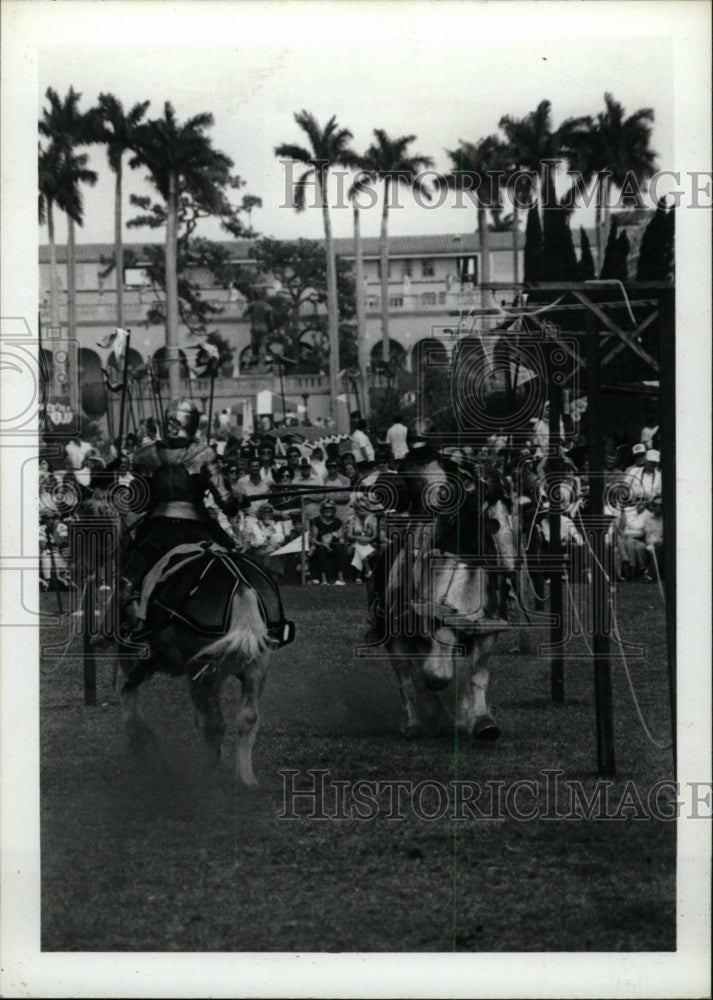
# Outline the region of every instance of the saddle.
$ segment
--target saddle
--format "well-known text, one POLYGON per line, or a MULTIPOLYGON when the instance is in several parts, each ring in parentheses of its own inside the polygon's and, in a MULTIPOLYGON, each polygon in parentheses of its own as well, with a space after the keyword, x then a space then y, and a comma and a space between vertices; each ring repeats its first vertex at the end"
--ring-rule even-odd
POLYGON ((212 542, 179 546, 169 551, 151 572, 155 576, 148 599, 146 625, 135 639, 140 640, 178 619, 201 636, 213 639, 228 632, 233 597, 241 582, 255 591, 262 616, 271 638, 280 646, 290 643, 294 636, 293 624, 286 620, 278 588, 272 579, 262 568, 247 557, 230 552, 212 542))

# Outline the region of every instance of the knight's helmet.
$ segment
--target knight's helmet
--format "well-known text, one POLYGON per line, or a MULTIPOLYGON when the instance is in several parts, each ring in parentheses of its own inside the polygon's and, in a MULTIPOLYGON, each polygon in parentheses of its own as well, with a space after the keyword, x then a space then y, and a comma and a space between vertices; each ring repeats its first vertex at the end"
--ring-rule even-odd
POLYGON ((165 412, 165 432, 167 437, 174 438, 193 438, 199 426, 200 412, 198 408, 190 398, 182 397, 170 403, 165 412))

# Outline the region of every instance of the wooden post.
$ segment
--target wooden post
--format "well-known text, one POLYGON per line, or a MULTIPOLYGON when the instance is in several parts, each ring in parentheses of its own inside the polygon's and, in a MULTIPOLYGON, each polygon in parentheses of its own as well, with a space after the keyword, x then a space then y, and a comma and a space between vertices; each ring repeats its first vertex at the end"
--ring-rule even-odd
MULTIPOLYGON (((96 661, 94 648, 91 643, 94 621, 95 602, 93 598, 93 586, 85 579, 82 608, 83 660, 83 674, 84 704, 88 706, 96 705, 96 661)), ((87 575, 85 566, 85 571, 83 575, 87 575)))
POLYGON ((660 291, 658 298, 659 315, 658 320, 660 343, 660 399, 659 420, 661 444, 662 493, 664 524, 664 572, 666 631, 674 768, 677 768, 677 694, 676 689, 677 667, 676 535, 676 417, 675 394, 676 372, 675 329, 675 292, 672 288, 660 291))
POLYGON ((117 446, 118 458, 121 458, 123 445, 125 407, 128 388, 127 384, 128 376, 128 365, 131 333, 128 330, 124 350, 124 360, 121 396, 118 442, 117 446))
MULTIPOLYGON (((549 518, 550 532, 550 553, 553 558, 552 562, 550 590, 550 612, 554 620, 550 628, 550 641, 554 648, 551 654, 551 695, 554 703, 565 703, 564 660, 562 650, 564 630, 563 599, 563 584, 561 540, 561 507, 560 484, 556 482, 549 492, 550 498, 549 518), (554 558, 558 560, 556 569, 554 565, 554 558)), ((549 435, 548 448, 550 456, 547 460, 547 466, 550 473, 560 474, 562 470, 560 439, 561 404, 562 388, 556 377, 561 373, 553 371, 552 355, 558 350, 555 342, 549 345, 548 359, 549 377, 549 435)))
POLYGON ((305 538, 305 497, 304 494, 300 497, 301 511, 301 584, 304 586, 306 582, 306 561, 305 538))
MULTIPOLYGON (((593 641, 595 704, 598 768, 600 774, 613 776, 616 772, 610 654, 611 609, 610 604, 613 581, 609 579, 600 561, 594 558, 591 562, 591 584, 593 607, 593 641)), ((600 382, 600 360, 598 319, 591 311, 587 311, 585 323, 588 412, 588 439, 590 482, 590 508, 593 521, 602 519, 604 514, 604 441, 602 430, 602 406, 600 382)))

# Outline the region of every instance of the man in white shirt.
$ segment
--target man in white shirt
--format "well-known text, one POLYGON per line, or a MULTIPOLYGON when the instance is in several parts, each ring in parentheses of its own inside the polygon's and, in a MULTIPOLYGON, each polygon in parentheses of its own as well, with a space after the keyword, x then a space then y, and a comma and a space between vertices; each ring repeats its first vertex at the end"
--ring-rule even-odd
POLYGON ((403 422, 403 417, 400 413, 394 417, 394 421, 387 431, 386 436, 386 441, 390 448, 395 461, 400 461, 408 453, 407 432, 407 428, 403 422))
POLYGON ((249 460, 248 475, 242 476, 237 481, 236 488, 241 494, 249 499, 255 495, 261 495, 263 500, 256 502, 251 502, 251 506, 245 512, 254 515, 261 504, 264 500, 270 484, 273 480, 266 481, 261 478, 261 466, 259 458, 253 458, 249 460))
POLYGON ((356 424, 350 438, 355 461, 357 465, 367 462, 373 462, 374 458, 374 449, 368 436, 366 433, 367 423, 365 419, 359 419, 356 424))

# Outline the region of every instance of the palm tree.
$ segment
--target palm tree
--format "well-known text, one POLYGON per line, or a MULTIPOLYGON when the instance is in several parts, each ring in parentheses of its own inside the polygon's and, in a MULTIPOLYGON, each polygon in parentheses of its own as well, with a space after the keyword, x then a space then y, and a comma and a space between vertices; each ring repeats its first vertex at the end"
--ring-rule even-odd
POLYGON ((473 143, 461 140, 457 150, 447 151, 453 167, 450 173, 445 176, 445 183, 450 189, 470 192, 474 199, 477 211, 477 230, 479 235, 482 263, 479 278, 480 284, 487 284, 490 280, 490 254, 489 231, 487 212, 500 208, 500 185, 506 147, 496 135, 491 135, 473 143))
POLYGON ((356 324, 358 361, 365 409, 364 417, 368 419, 369 403, 368 370, 368 354, 366 338, 365 295, 365 283, 363 253, 361 234, 359 196, 375 178, 374 172, 369 169, 369 160, 365 157, 359 157, 359 171, 348 193, 352 205, 355 249, 355 290, 356 324))
POLYGON ((276 157, 292 159, 306 167, 295 187, 294 196, 294 205, 297 211, 304 211, 306 186, 310 179, 314 177, 324 225, 326 261, 330 392, 333 409, 339 389, 339 324, 336 267, 328 200, 328 176, 330 168, 339 165, 349 167, 356 166, 356 156, 347 148, 353 134, 347 129, 338 126, 334 114, 323 128, 309 111, 304 110, 294 115, 295 121, 308 137, 310 149, 294 144, 281 144, 274 149, 276 157))
MULTIPOLYGON (((75 153, 76 147, 90 142, 90 117, 79 111, 80 95, 71 86, 64 102, 52 88, 48 88, 45 95, 49 103, 38 124, 40 133, 50 140, 51 151, 41 152, 41 166, 45 172, 50 167, 54 173, 54 197, 46 198, 48 225, 49 229, 52 203, 56 204, 64 210, 67 216, 67 321, 69 342, 76 342, 76 303, 75 224, 83 224, 83 202, 80 184, 96 184, 97 174, 88 168, 88 155, 75 153)), ((71 406, 78 412, 78 373, 70 373, 69 388, 71 406)), ((55 283, 52 310, 53 322, 58 313, 55 270, 55 283)))
POLYGON ((390 346, 389 341, 389 298, 388 281, 389 277, 388 244, 388 216, 392 184, 404 183, 429 201, 431 197, 430 188, 420 180, 418 175, 423 170, 433 166, 433 159, 419 154, 407 155, 407 149, 416 139, 416 135, 404 135, 392 140, 383 129, 374 129, 376 141, 367 150, 365 158, 368 168, 384 185, 380 240, 380 266, 382 333, 382 360, 385 365, 389 363, 390 346))
POLYGON ((122 210, 122 186, 123 156, 125 152, 133 148, 135 130, 143 118, 149 106, 149 101, 137 103, 126 114, 120 100, 111 94, 100 93, 98 101, 98 106, 92 113, 92 122, 95 140, 106 145, 109 165, 115 176, 114 223, 114 234, 115 252, 114 257, 117 294, 117 326, 123 327, 124 323, 122 210))
POLYGON ((38 143, 38 165, 39 221, 41 225, 47 222, 50 263, 50 323, 55 330, 59 328, 60 322, 58 277, 54 217, 54 206, 62 207, 62 193, 59 186, 59 151, 53 143, 45 147, 38 143))
MULTIPOLYGON (((565 144, 573 169, 577 171, 578 183, 587 182, 593 177, 597 178, 596 221, 599 270, 603 267, 602 237, 609 224, 609 197, 612 184, 620 189, 634 180, 637 193, 641 183, 653 175, 656 163, 656 153, 649 148, 655 112, 650 108, 639 109, 627 118, 623 107, 609 92, 604 94, 605 109, 594 118, 576 119, 577 127, 572 128, 572 120, 565 123, 569 131, 565 144)), ((628 195, 636 203, 640 202, 635 194, 628 195)))
POLYGON ((168 365, 170 395, 174 398, 180 395, 180 358, 178 342, 178 290, 177 253, 179 208, 191 204, 216 215, 224 215, 227 211, 224 189, 230 182, 231 160, 224 154, 212 148, 211 138, 204 133, 215 121, 211 113, 201 113, 179 125, 171 102, 165 102, 163 117, 139 124, 134 131, 134 153, 129 166, 146 166, 150 173, 150 179, 166 204, 165 281, 166 309, 166 354, 168 365))

